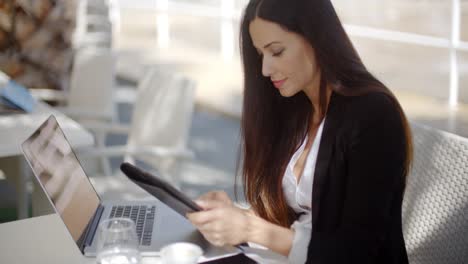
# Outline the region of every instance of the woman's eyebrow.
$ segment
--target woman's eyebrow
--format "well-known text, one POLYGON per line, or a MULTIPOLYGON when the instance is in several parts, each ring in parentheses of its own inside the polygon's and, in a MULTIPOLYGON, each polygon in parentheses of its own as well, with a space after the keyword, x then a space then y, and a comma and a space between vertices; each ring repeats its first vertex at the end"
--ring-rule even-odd
POLYGON ((264 46, 264 50, 265 49, 272 45, 273 44, 278 44, 281 42, 277 41, 273 41, 269 43, 264 46))
MULTIPOLYGON (((269 43, 264 46, 263 49, 267 49, 269 47, 274 44, 279 44, 282 42, 277 41, 273 41, 269 43)), ((258 48, 257 48, 254 46, 258 53, 261 54, 262 54, 262 51, 258 48)))

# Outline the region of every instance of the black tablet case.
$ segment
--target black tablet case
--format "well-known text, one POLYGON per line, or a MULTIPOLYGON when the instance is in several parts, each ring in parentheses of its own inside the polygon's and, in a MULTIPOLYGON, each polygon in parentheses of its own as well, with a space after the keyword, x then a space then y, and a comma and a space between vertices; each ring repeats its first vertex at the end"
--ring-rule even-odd
POLYGON ((187 213, 199 211, 203 209, 200 207, 188 197, 184 194, 165 181, 147 172, 142 170, 135 166, 129 163, 123 162, 120 167, 122 171, 130 180, 157 198, 162 202, 180 214, 185 217, 187 213))

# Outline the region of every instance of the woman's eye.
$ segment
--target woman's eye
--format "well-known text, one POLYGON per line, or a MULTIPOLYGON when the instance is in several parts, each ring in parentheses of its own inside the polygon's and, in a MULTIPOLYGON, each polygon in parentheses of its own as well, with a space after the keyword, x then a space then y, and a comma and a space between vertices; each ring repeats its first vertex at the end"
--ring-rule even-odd
POLYGON ((275 52, 274 51, 273 56, 278 57, 283 53, 284 49, 281 50, 277 52, 275 52))

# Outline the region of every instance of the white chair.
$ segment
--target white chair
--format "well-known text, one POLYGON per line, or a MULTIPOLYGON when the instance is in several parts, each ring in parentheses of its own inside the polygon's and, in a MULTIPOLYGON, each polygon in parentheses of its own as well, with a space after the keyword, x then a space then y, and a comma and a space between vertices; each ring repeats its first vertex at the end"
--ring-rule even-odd
POLYGON ((46 89, 35 89, 31 90, 32 95, 38 99, 55 102, 58 106, 57 109, 63 112, 79 122, 83 122, 87 120, 99 120, 112 122, 116 120, 115 95, 115 74, 116 56, 111 50, 99 48, 86 48, 76 51, 72 68, 69 87, 67 91, 61 91, 46 89))
POLYGON ((413 123, 412 128, 414 143, 414 163, 407 182, 402 214, 404 233, 410 264, 452 264, 468 263, 468 139, 431 128, 413 123))
MULTIPOLYGON (((179 180, 175 178, 178 162, 185 159, 191 159, 193 155, 192 151, 188 149, 187 142, 193 113, 195 85, 194 81, 175 73, 163 72, 150 67, 139 83, 135 105, 130 126, 116 125, 98 127, 94 129, 107 133, 115 133, 128 134, 127 144, 120 146, 101 147, 86 153, 81 154, 85 156, 97 156, 106 160, 110 157, 123 156, 125 161, 133 162, 140 160, 157 169, 168 180, 177 185, 179 180)), ((113 174, 108 166, 104 172, 105 176, 113 174)))
POLYGON ((76 118, 79 122, 88 119, 94 120, 99 119, 111 121, 116 121, 116 114, 114 98, 115 70, 116 59, 114 53, 109 49, 87 48, 77 52, 74 60, 70 83, 70 89, 67 98, 65 113, 76 118))

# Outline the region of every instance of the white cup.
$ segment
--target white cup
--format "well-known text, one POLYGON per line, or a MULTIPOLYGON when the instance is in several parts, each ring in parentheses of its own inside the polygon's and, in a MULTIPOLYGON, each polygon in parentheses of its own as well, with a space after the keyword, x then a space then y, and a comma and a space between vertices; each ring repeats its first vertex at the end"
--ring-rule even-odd
POLYGON ((170 244, 162 248, 161 251, 162 263, 167 264, 192 264, 197 263, 199 258, 203 255, 203 250, 197 245, 192 243, 182 242, 170 244))

